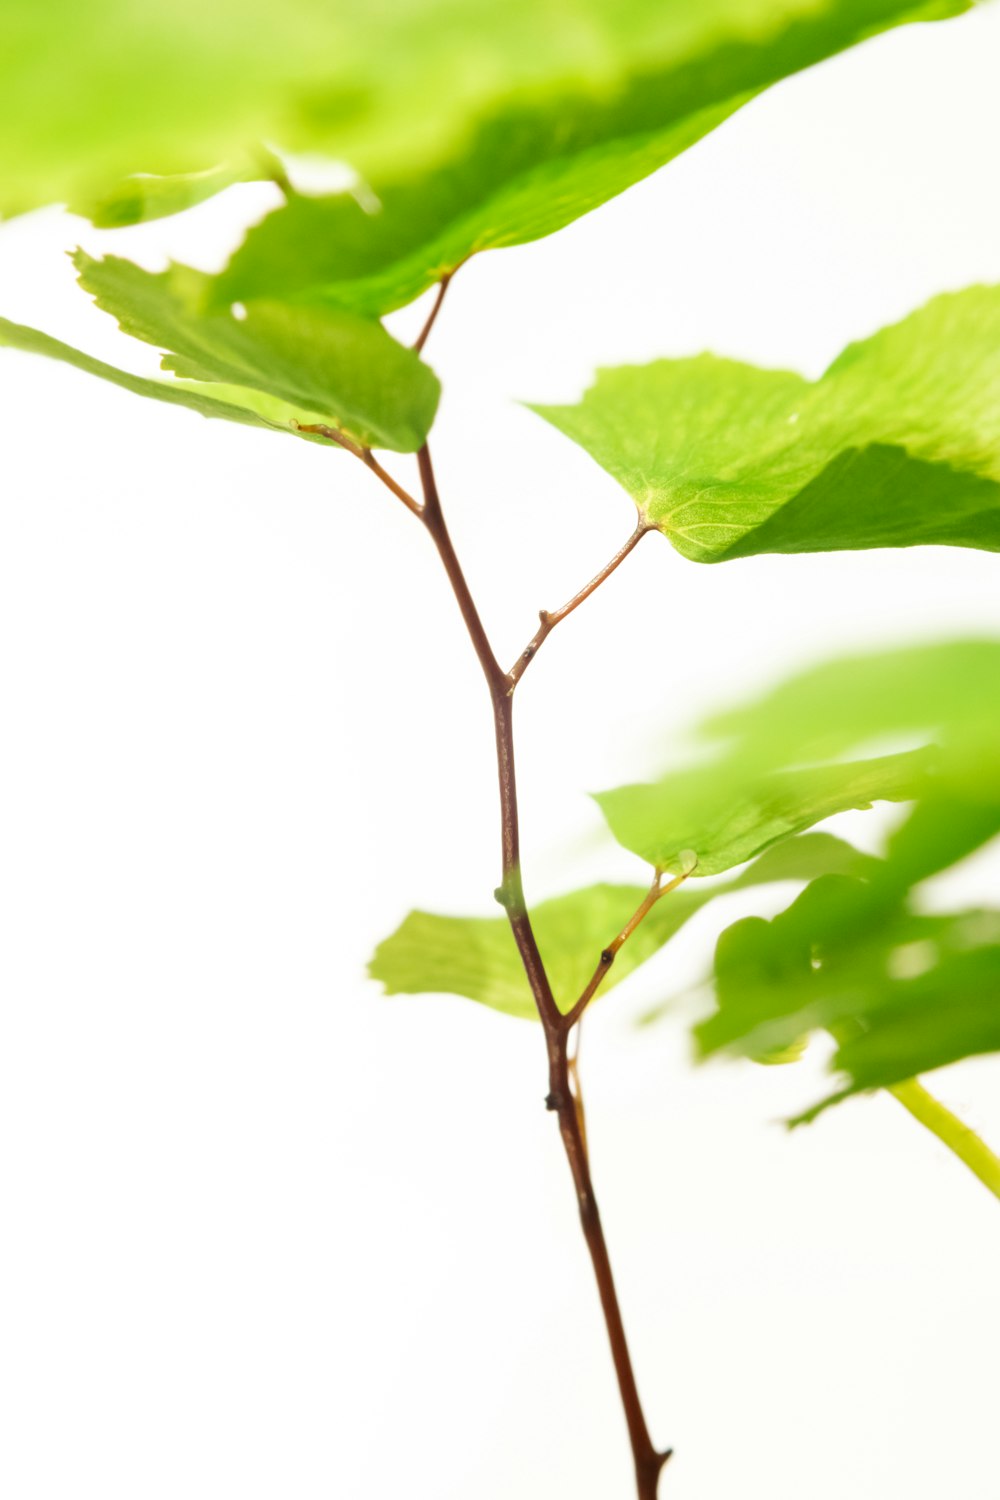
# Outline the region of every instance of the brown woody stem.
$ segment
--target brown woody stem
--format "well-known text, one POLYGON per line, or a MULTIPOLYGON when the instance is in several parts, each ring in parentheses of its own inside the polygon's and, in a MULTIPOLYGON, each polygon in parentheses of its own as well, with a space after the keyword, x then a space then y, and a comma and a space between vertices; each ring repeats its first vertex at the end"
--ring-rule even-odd
MULTIPOLYGON (((502 882, 495 895, 505 909, 539 1013, 549 1060, 549 1089, 546 1106, 557 1114, 561 1138, 573 1179, 582 1227, 594 1270, 631 1445, 636 1476, 637 1500, 657 1500, 659 1476, 671 1450, 658 1451, 652 1443, 641 1405, 591 1175, 585 1139, 579 1083, 569 1059, 569 1028, 556 1003, 536 942, 524 898, 519 859, 519 833, 513 735, 513 688, 516 684, 497 662, 453 547, 443 514, 427 446, 418 455, 424 499, 420 514, 440 556, 487 683, 494 717, 501 814, 502 882)), ((574 608, 613 568, 609 568, 571 604, 574 608)), ((613 566, 630 550, 642 533, 640 529, 613 566)))
MULTIPOLYGON (((519 679, 544 637, 583 601, 617 568, 649 528, 642 522, 613 559, 589 584, 553 615, 542 614, 540 630, 511 673, 504 672, 493 651, 456 554, 444 518, 428 447, 424 446, 417 455, 424 503, 418 502, 385 471, 370 452, 335 429, 318 424, 300 429, 318 434, 343 447, 360 459, 422 522, 435 545, 453 591, 488 688, 494 719, 501 817, 502 881, 495 894, 506 913, 542 1023, 549 1063, 549 1090, 545 1105, 557 1114, 561 1138, 573 1179, 582 1228, 591 1259, 605 1321, 635 1467, 637 1500, 657 1500, 660 1474, 672 1450, 657 1450, 652 1443, 640 1400, 590 1171, 585 1134, 583 1103, 575 1057, 569 1058, 569 1036, 584 1007, 580 1001, 568 1017, 558 1009, 539 950, 525 902, 520 869, 519 832, 513 734, 513 692, 519 679)), ((614 942, 616 950, 656 899, 679 881, 652 892, 614 942)), ((449 278, 444 278, 429 318, 415 347, 421 348, 439 311, 449 278)))
POLYGON ((649 891, 623 928, 602 951, 595 971, 583 992, 571 1009, 562 1018, 562 1025, 569 1031, 581 1018, 585 1010, 610 969, 619 950, 657 902, 683 883, 692 872, 690 868, 664 884, 661 870, 657 870, 649 891))

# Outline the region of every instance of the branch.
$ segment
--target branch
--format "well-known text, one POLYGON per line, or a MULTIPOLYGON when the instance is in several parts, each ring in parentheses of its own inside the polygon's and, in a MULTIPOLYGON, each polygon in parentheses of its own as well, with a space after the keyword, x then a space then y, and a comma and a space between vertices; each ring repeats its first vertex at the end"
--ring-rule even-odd
POLYGON ((697 858, 689 868, 667 882, 663 883, 663 872, 657 869, 649 890, 636 910, 616 937, 602 951, 595 971, 583 992, 570 1011, 561 1017, 561 1024, 567 1032, 578 1022, 609 971, 619 950, 657 902, 687 880, 697 866, 697 858))
POLYGON ((417 454, 424 497, 420 515, 441 557, 489 690, 494 719, 501 812, 502 882, 495 895, 504 907, 541 1020, 549 1062, 549 1092, 545 1105, 557 1114, 563 1146, 573 1178, 581 1224, 594 1271, 631 1446, 636 1478, 637 1500, 657 1500, 659 1476, 671 1452, 654 1448, 642 1409, 589 1166, 578 1077, 568 1055, 569 1029, 555 1002, 525 904, 519 864, 519 829, 515 775, 511 684, 494 655, 447 530, 427 445, 417 454))
POLYGON ((492 649, 454 548, 444 519, 428 446, 424 446, 417 455, 424 497, 421 517, 438 550, 489 689, 494 719, 501 813, 502 880, 495 895, 505 908, 546 1034, 558 1026, 559 1014, 528 916, 520 873, 519 834, 513 743, 512 703, 507 692, 507 678, 492 649))
POLYGON ((589 597, 618 567, 632 551, 645 534, 655 528, 647 521, 640 519, 633 533, 605 567, 583 588, 559 609, 553 612, 541 611, 539 628, 508 674, 509 692, 514 689, 543 642, 555 627, 589 597))
POLYGON ((418 516, 422 514, 422 507, 381 465, 375 458, 371 450, 356 443, 344 433, 324 424, 301 424, 293 421, 294 428, 300 432, 316 434, 338 445, 362 461, 365 465, 410 511, 418 516))

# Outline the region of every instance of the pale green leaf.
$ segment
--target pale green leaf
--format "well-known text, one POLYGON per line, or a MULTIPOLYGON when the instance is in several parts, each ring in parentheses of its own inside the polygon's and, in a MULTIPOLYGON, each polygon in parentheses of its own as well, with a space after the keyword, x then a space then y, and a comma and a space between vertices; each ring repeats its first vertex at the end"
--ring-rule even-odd
POLYGON ((260 301, 216 313, 203 308, 207 277, 184 266, 172 266, 162 273, 151 273, 119 257, 94 260, 81 251, 75 257, 82 286, 94 296, 99 306, 116 318, 122 331, 166 351, 162 367, 188 379, 254 390, 290 406, 321 414, 320 420, 342 429, 361 445, 413 452, 423 444, 433 420, 440 389, 436 377, 414 352, 399 345, 378 322, 339 308, 292 306, 260 301))
POLYGON ((770 552, 784 553, 942 544, 1000 550, 1000 287, 976 287, 936 299, 900 323, 847 348, 818 382, 708 356, 603 371, 579 404, 532 408, 589 452, 628 491, 639 511, 688 559, 712 562, 770 552))

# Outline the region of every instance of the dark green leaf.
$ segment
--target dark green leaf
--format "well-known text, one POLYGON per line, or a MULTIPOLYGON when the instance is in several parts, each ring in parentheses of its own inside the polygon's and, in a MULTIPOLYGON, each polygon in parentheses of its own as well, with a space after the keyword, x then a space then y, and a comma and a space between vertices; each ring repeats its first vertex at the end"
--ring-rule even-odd
POLYGON ((629 492, 641 515, 658 527, 684 556, 705 563, 770 552, 788 553, 941 544, 1000 550, 1000 288, 976 287, 936 299, 900 323, 847 348, 818 382, 708 356, 600 371, 596 383, 576 406, 533 408, 583 447, 629 492))

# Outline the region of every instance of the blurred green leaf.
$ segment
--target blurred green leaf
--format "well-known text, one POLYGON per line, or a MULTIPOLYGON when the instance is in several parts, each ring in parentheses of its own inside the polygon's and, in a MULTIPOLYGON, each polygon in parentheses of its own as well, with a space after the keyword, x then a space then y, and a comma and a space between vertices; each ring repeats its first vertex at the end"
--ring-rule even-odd
POLYGON ((748 701, 708 716, 698 728, 697 740, 721 747, 730 762, 768 769, 838 756, 889 738, 930 736, 955 752, 986 750, 996 742, 1000 717, 1000 640, 985 638, 920 644, 877 652, 856 653, 808 667, 748 701))
POLYGON ((577 406, 532 408, 587 450, 630 493, 640 513, 660 529, 685 557, 709 563, 767 552, 787 553, 942 544, 1000 550, 1000 287, 977 287, 937 298, 898 324, 846 349, 818 382, 708 356, 602 371, 577 406))
POLYGON ((436 377, 414 352, 395 342, 379 323, 342 309, 255 302, 219 313, 203 311, 206 275, 177 264, 156 275, 115 256, 96 261, 80 250, 75 257, 82 287, 93 295, 99 307, 115 316, 122 331, 167 351, 162 367, 195 382, 220 383, 231 397, 233 387, 257 391, 269 399, 320 414, 319 420, 341 429, 363 445, 413 452, 423 444, 433 420, 440 389, 436 377))
POLYGON ((846 1077, 845 1085, 799 1119, 811 1119, 823 1109, 862 1090, 890 1086, 971 1055, 1000 1050, 1000 910, 974 910, 939 916, 918 915, 902 907, 887 907, 869 887, 848 877, 823 877, 809 886, 788 910, 769 922, 752 918, 733 925, 719 939, 715 968, 717 1008, 694 1032, 703 1056, 722 1049, 752 1057, 763 1049, 787 1047, 812 1029, 831 1030, 839 1043, 831 1066, 846 1077))
MULTIPOLYGON (((387 993, 449 993, 465 996, 513 1016, 537 1020, 537 1013, 506 917, 455 917, 414 910, 377 949, 370 964, 369 975, 383 984, 387 993)), ((736 878, 717 886, 681 887, 656 904, 620 950, 601 987, 610 990, 660 949, 694 914, 718 896, 767 883, 808 880, 828 871, 863 873, 873 861, 841 841, 822 833, 791 840, 767 853, 736 878)), ((646 893, 642 886, 598 884, 543 901, 532 912, 532 922, 558 1006, 568 1012, 590 979, 602 948, 621 930, 646 893)))
POLYGON ((808 669, 733 709, 709 716, 681 748, 692 766, 668 773, 656 782, 623 787, 599 794, 597 799, 618 841, 661 869, 680 870, 687 850, 698 856, 697 876, 718 873, 792 833, 839 811, 883 800, 923 799, 926 805, 901 831, 889 869, 902 873, 904 846, 913 865, 905 879, 912 884, 917 866, 945 865, 960 857, 966 840, 977 838, 980 822, 1000 800, 1000 641, 975 640, 933 644, 849 657, 808 669), (908 747, 874 759, 846 758, 902 739, 908 747))

